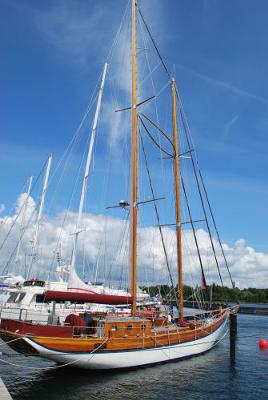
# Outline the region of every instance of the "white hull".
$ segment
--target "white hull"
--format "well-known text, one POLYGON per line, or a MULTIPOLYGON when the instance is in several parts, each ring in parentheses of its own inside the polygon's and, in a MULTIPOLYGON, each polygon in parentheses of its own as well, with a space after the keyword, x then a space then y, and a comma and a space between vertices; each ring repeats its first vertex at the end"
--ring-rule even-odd
POLYGON ((95 369, 97 370, 131 368, 140 367, 148 365, 158 364, 181 359, 192 357, 206 352, 216 345, 224 336, 227 328, 226 327, 228 319, 227 318, 218 329, 206 337, 184 343, 173 345, 139 350, 121 351, 86 353, 78 353, 74 354, 55 351, 51 350, 39 345, 28 338, 23 339, 37 350, 42 357, 52 360, 60 364, 69 364, 75 367, 87 369, 95 369))

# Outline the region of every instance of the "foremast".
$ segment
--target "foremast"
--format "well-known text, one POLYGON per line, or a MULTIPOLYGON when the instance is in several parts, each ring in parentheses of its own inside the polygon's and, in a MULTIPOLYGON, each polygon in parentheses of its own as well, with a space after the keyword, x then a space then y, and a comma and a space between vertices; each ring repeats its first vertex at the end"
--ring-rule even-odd
POLYGON ((174 155, 174 159, 173 163, 174 173, 175 199, 176 225, 177 251, 177 257, 178 279, 178 289, 179 303, 180 321, 183 321, 184 316, 183 303, 183 283, 182 260, 182 247, 181 224, 180 199, 180 174, 179 155, 178 132, 177 123, 176 102, 176 98, 175 81, 173 77, 171 83, 172 90, 172 111, 173 135, 174 155))
POLYGON ((131 283, 132 305, 132 315, 135 316, 136 312, 137 278, 136 269, 137 271, 137 55, 136 32, 136 0, 132 0, 132 107, 132 145, 131 180, 131 191, 130 214, 130 251, 131 283))

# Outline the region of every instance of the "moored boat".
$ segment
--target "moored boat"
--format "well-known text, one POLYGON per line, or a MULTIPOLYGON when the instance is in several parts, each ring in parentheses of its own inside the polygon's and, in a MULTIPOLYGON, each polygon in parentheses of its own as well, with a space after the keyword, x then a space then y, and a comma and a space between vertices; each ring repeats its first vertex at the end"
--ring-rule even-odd
POLYGON ((178 326, 159 319, 156 323, 152 321, 135 317, 103 319, 99 319, 93 335, 85 338, 79 337, 68 338, 43 336, 25 337, 24 340, 42 356, 61 364, 71 363, 76 367, 88 369, 110 369, 133 368, 183 359, 202 354, 214 347, 224 336, 229 314, 228 310, 214 312, 210 314, 210 324, 207 315, 203 318, 200 314, 187 322, 182 326, 178 326))
MULTIPOLYGON (((40 356, 59 363, 87 369, 110 369, 133 368, 182 359, 202 354, 214 347, 225 335, 230 311, 228 307, 210 311, 200 311, 185 317, 183 303, 183 271, 182 226, 186 222, 192 227, 201 269, 202 287, 206 288, 206 281, 200 252, 198 247, 194 223, 200 221, 194 221, 190 210, 180 169, 180 157, 192 156, 192 148, 182 154, 179 149, 179 142, 177 121, 178 97, 175 80, 169 74, 169 86, 171 90, 172 128, 172 137, 168 136, 159 125, 143 114, 138 112, 138 107, 151 99, 138 102, 137 91, 137 38, 136 33, 137 9, 159 57, 159 51, 155 44, 136 0, 132 0, 132 95, 131 108, 131 162, 130 201, 124 201, 124 207, 129 209, 130 219, 129 236, 130 294, 127 298, 127 303, 131 305, 131 311, 120 316, 107 314, 95 315, 91 312, 89 316, 78 315, 74 316, 72 322, 67 320, 56 331, 56 327, 37 328, 28 334, 25 330, 31 326, 23 326, 22 332, 16 332, 5 319, 6 328, 2 327, 0 334, 3 338, 25 342, 29 348, 34 349, 40 356), (137 251, 138 247, 137 232, 138 209, 141 204, 152 202, 155 208, 158 224, 166 259, 167 257, 156 203, 157 199, 154 193, 149 172, 149 177, 152 200, 140 201, 138 194, 138 148, 144 148, 140 133, 142 128, 158 148, 161 152, 165 152, 172 161, 174 174, 175 223, 170 225, 175 226, 176 248, 176 267, 178 278, 178 288, 175 296, 180 314, 177 319, 167 311, 162 313, 155 307, 150 314, 149 309, 139 310, 137 287, 137 251), (158 144, 147 128, 145 120, 164 136, 171 146, 171 152, 164 151, 163 146, 158 144), (181 188, 186 200, 189 222, 181 220, 181 188)), ((94 293, 89 293, 89 288, 80 282, 75 273, 75 265, 78 236, 81 228, 80 223, 92 149, 89 147, 81 197, 70 270, 71 279, 66 291, 48 291, 46 295, 52 301, 82 301, 94 297, 94 293)), ((114 303, 110 293, 95 293, 97 303, 97 298, 110 305, 121 302, 120 293, 114 293, 114 303)), ((98 100, 96 117, 91 134, 91 139, 94 138, 100 105, 98 100)), ((105 66, 99 94, 102 94, 105 66)), ((145 155, 146 168, 148 172, 147 160, 145 155)), ((160 60, 166 69, 161 56, 160 60)), ((214 253, 215 249, 211 239, 214 253)))

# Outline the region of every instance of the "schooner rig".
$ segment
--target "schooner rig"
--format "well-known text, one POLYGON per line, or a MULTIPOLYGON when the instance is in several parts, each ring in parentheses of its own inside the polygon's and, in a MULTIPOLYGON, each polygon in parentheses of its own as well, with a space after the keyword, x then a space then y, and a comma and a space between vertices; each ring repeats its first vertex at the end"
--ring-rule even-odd
MULTIPOLYGON (((137 16, 137 0, 132 0, 132 80, 131 115, 131 174, 130 189, 131 197, 129 202, 130 216, 129 254, 131 300, 131 314, 119 316, 93 316, 90 326, 79 329, 75 326, 57 326, 57 335, 35 333, 28 336, 15 333, 8 337, 22 339, 27 347, 38 353, 42 357, 49 359, 61 364, 66 364, 87 369, 110 369, 133 368, 183 359, 204 353, 212 348, 224 337, 230 312, 228 307, 210 311, 202 311, 186 316, 184 315, 183 300, 183 270, 181 218, 180 206, 181 202, 180 183, 181 178, 179 140, 177 121, 177 95, 175 79, 171 78, 171 94, 172 116, 173 139, 168 139, 172 146, 173 168, 174 172, 176 247, 178 282, 178 296, 179 320, 162 317, 158 312, 142 313, 137 307, 137 234, 138 188, 138 120, 141 118, 137 110, 140 104, 137 100, 137 36, 136 32, 137 16)), ((75 246, 79 234, 75 233, 75 246)), ((74 258, 70 264, 74 268, 74 258)), ((79 231, 79 221, 76 227, 79 231)), ((77 317, 74 322, 79 323, 77 317)), ((202 269, 202 278, 205 279, 202 269)))

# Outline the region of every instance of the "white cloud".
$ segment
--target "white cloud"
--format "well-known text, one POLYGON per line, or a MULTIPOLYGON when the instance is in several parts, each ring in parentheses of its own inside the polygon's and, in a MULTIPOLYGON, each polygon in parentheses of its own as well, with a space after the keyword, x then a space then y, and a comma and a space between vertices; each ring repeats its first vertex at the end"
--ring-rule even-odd
MULTIPOLYGON (((124 282, 127 282, 128 248, 128 223, 124 220, 103 215, 96 215, 86 214, 83 223, 84 231, 79 242, 77 262, 78 272, 82 274, 82 262, 84 255, 90 268, 91 279, 93 279, 94 269, 99 258, 99 279, 111 277, 118 282, 123 270, 124 282)), ((33 274, 41 277, 54 279, 54 273, 56 265, 56 252, 60 251, 62 259, 68 265, 71 255, 77 213, 69 213, 67 219, 64 211, 58 215, 54 217, 45 216, 40 228, 40 237, 38 255, 33 274), (65 218, 65 224, 62 223, 65 218)), ((247 246, 244 240, 240 238, 232 247, 224 243, 224 248, 231 272, 234 280, 239 287, 267 287, 268 273, 268 254, 257 252, 251 247, 247 246)), ((156 227, 139 228, 138 234, 139 252, 138 250, 139 280, 143 284, 157 282, 168 283, 163 250, 159 233, 156 227)), ((184 230, 183 238, 184 272, 185 282, 189 284, 200 283, 200 270, 192 232, 184 230)), ((18 240, 21 226, 16 214, 10 217, 3 216, 0 221, 4 221, 0 234, 1 244, 13 223, 14 228, 0 254, 1 266, 5 266, 8 262, 18 240)), ((30 197, 25 220, 30 222, 22 240, 21 257, 21 270, 13 270, 19 266, 14 264, 14 257, 10 264, 9 272, 24 273, 25 254, 29 254, 34 231, 35 202, 30 197)), ((202 259, 208 282, 218 282, 216 266, 210 248, 209 236, 204 230, 198 229, 197 234, 202 259)), ((174 281, 176 281, 176 238, 173 230, 165 226, 163 233, 174 281)), ((215 242, 216 251, 219 256, 220 267, 225 283, 229 284, 227 272, 224 267, 224 261, 220 254, 220 246, 215 242)), ((23 203, 24 194, 17 200, 17 213, 23 203)))
POLYGON ((18 198, 16 204, 16 216, 18 216, 17 222, 19 223, 24 222, 21 220, 29 221, 29 220, 34 218, 35 216, 35 209, 36 205, 34 199, 31 197, 26 194, 28 193, 22 193, 18 198))
POLYGON ((2 203, 0 203, 0 213, 3 213, 5 209, 5 205, 2 203))
MULTIPOLYGON (((129 132, 128 116, 123 113, 115 113, 115 109, 127 107, 131 104, 131 52, 130 19, 120 26, 119 23, 125 7, 116 11, 114 7, 105 6, 103 2, 78 3, 71 0, 63 1, 61 0, 45 8, 36 7, 32 9, 34 23, 36 28, 50 45, 57 49, 60 55, 67 55, 69 63, 75 63, 80 69, 90 72, 93 64, 94 69, 102 63, 109 53, 110 55, 108 73, 105 85, 105 95, 103 101, 104 116, 103 120, 109 136, 109 142, 115 149, 126 131, 129 132), (113 46, 113 37, 119 28, 120 34, 113 46), (107 101, 106 92, 111 93, 111 98, 107 101), (112 45, 112 52, 109 51, 112 45), (118 20, 118 26, 115 25, 118 20)), ((129 18, 130 7, 128 7, 126 14, 129 18)), ((97 81, 97 75, 93 80, 97 81)))
POLYGON ((103 36, 99 27, 103 24, 104 11, 100 2, 86 6, 81 3, 77 3, 71 0, 65 1, 59 1, 51 4, 51 7, 43 8, 33 8, 34 20, 36 27, 41 33, 46 41, 55 48, 69 56, 71 62, 78 63, 84 67, 88 65, 89 67, 92 56, 92 51, 98 49, 101 53, 102 46, 99 47, 103 40, 103 36))
MULTIPOLYGON (((116 148, 125 134, 130 131, 130 113, 114 113, 115 109, 129 107, 131 103, 131 2, 123 2, 117 9, 110 5, 99 1, 78 3, 72 0, 60 0, 44 7, 35 6, 23 8, 17 4, 16 8, 24 15, 32 15, 31 21, 44 39, 52 48, 56 49, 60 57, 64 56, 64 62, 75 63, 80 69, 89 72, 98 65, 110 54, 108 74, 104 91, 109 91, 112 95, 108 102, 104 95, 103 108, 107 111, 104 119, 112 146, 116 148), (118 29, 120 33, 113 44, 115 34, 118 29), (121 17, 123 22, 120 26, 121 17)), ((146 18, 150 26, 157 26, 157 31, 166 36, 164 13, 164 6, 158 2, 154 2, 154 17, 149 19, 152 2, 144 1, 142 6, 146 18)), ((138 57, 139 67, 139 75, 143 74, 147 76, 149 71, 144 72, 145 61, 141 62, 142 56, 138 57)), ((138 91, 139 101, 145 98, 140 87, 138 91)), ((143 46, 140 37, 137 45, 143 46)), ((141 29, 138 23, 138 31, 141 29)), ((151 91, 148 96, 152 95, 151 91)))

